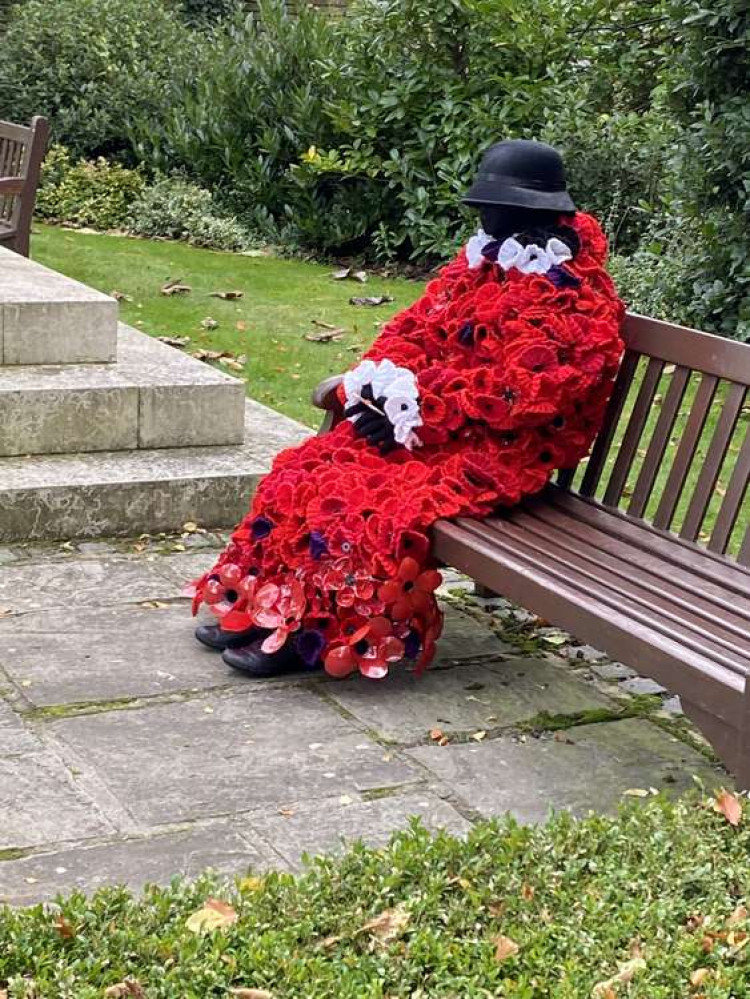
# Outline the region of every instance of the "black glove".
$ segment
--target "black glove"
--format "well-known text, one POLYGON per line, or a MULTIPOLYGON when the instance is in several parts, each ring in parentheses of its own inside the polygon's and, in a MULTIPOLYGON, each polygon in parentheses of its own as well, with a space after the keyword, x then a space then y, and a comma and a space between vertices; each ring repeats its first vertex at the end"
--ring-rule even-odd
POLYGON ((361 393, 362 401, 346 408, 344 412, 347 418, 361 414, 353 423, 356 433, 366 439, 373 446, 378 448, 382 454, 387 454, 397 446, 394 437, 394 428, 384 411, 386 397, 382 396, 375 400, 370 385, 365 385, 361 393))

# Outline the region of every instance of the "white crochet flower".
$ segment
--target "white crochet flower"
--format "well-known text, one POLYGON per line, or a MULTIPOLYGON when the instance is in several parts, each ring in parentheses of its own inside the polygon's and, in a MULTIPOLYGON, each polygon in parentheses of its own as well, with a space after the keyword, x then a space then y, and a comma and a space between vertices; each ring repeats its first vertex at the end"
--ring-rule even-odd
POLYGON ((501 244, 498 254, 497 261, 504 271, 509 271, 513 266, 525 274, 545 274, 554 266, 559 265, 572 258, 572 252, 564 242, 555 237, 548 240, 544 248, 534 244, 530 244, 524 247, 515 237, 509 237, 501 244))
MULTIPOLYGON (((362 398, 362 389, 370 384, 374 399, 385 397, 384 409, 385 415, 394 428, 394 439, 409 450, 422 443, 413 431, 422 424, 418 400, 418 389, 414 374, 408 369, 397 366, 387 359, 377 362, 368 359, 362 362, 355 368, 345 374, 343 381, 347 408, 361 402, 372 407, 372 402, 362 398)), ((364 414, 358 413, 348 417, 354 424, 364 414)))
POLYGON ((474 269, 480 266, 484 259, 482 251, 487 244, 493 241, 493 237, 489 235, 480 227, 475 235, 470 238, 466 245, 466 253, 468 265, 470 269, 474 269))

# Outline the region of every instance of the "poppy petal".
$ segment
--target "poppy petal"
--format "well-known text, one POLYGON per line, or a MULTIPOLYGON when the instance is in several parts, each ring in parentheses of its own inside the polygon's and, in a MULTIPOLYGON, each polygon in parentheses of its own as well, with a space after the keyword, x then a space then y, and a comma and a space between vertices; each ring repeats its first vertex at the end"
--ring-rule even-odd
POLYGON ((326 672, 335 677, 342 678, 351 674, 354 670, 356 666, 356 661, 351 651, 348 646, 340 646, 329 651, 325 657, 324 666, 326 672))
POLYGON ((431 592, 437 589, 442 583, 442 576, 440 572, 436 570, 426 570, 420 574, 416 581, 419 589, 431 592))
POLYGON ((281 627, 265 638, 261 646, 261 651, 267 654, 272 654, 282 648, 286 642, 289 634, 288 629, 281 627))

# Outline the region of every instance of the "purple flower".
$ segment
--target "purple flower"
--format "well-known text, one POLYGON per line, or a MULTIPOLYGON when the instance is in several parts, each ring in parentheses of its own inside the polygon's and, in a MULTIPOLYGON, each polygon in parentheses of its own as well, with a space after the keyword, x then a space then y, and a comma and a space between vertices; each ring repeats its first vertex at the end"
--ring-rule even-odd
POLYGON ((328 547, 324 535, 319 531, 313 530, 310 534, 309 545, 311 557, 315 560, 320 560, 322 556, 328 553, 328 547))
POLYGON ((472 321, 467 321, 458 329, 458 340, 461 345, 469 347, 473 345, 474 341, 474 325, 472 321))
POLYGON ((305 664, 310 667, 317 665, 322 651, 325 644, 325 637, 321 632, 313 629, 308 629, 301 632, 296 639, 296 646, 298 654, 305 664))
POLYGON ((502 244, 500 240, 492 240, 484 245, 481 251, 482 255, 487 259, 493 262, 497 261, 500 248, 502 244))
POLYGON ((559 265, 555 265, 548 270, 545 275, 558 289, 571 287, 570 288, 578 287, 581 283, 580 279, 569 272, 563 267, 559 265))
POLYGON ((274 525, 269 519, 263 516, 258 516, 252 521, 251 528, 252 535, 255 540, 261 540, 267 537, 270 533, 274 525))
POLYGON ((404 654, 407 659, 416 659, 420 651, 421 645, 421 640, 417 630, 411 630, 404 641, 404 654))

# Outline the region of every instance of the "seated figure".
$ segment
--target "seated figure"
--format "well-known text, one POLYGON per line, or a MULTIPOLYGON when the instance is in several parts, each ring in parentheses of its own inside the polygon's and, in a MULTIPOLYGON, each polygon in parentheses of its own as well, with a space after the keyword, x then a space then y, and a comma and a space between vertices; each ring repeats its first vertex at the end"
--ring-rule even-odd
POLYGON ((587 452, 601 423, 621 355, 620 328, 624 310, 605 268, 606 239, 594 218, 577 211, 567 191, 562 161, 555 149, 541 143, 511 139, 489 148, 464 202, 479 209, 482 228, 428 286, 422 297, 387 323, 362 362, 346 374, 340 391, 346 418, 330 432, 280 453, 215 567, 195 583, 194 613, 203 602, 216 614, 217 624, 198 627, 196 637, 221 652, 227 664, 259 678, 320 666, 338 678, 358 672, 378 680, 399 662, 420 671, 431 664, 443 619, 434 593, 442 580, 431 555, 430 528, 440 518, 486 515, 542 490, 555 470, 574 467, 587 452))

